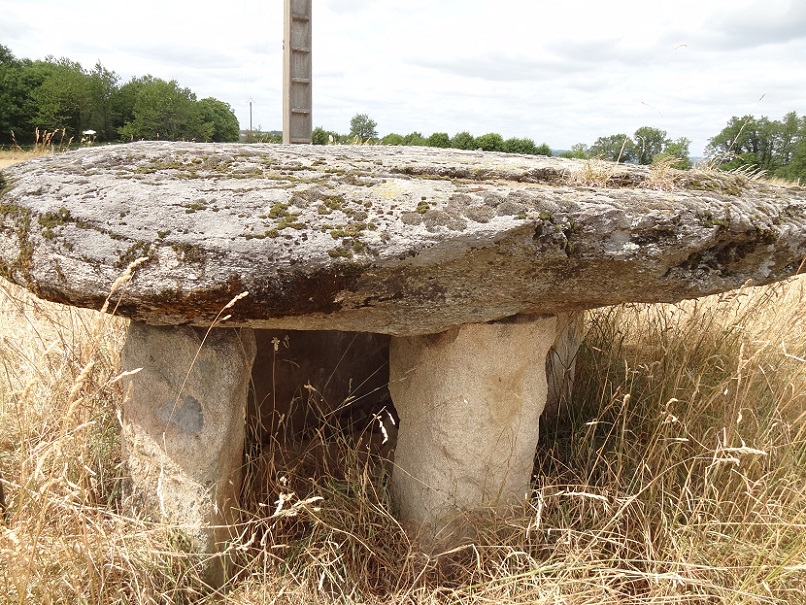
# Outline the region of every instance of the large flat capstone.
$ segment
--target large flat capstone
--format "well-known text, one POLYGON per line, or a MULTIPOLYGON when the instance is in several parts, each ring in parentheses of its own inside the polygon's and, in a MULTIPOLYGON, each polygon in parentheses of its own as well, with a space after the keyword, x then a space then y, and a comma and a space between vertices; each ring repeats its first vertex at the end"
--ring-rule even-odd
POLYGON ((731 289, 745 283, 764 284, 796 273, 806 255, 806 191, 751 182, 742 176, 693 171, 683 172, 579 161, 425 148, 330 146, 221 145, 153 142, 86 149, 44 157, 5 169, 0 206, 0 276, 22 284, 44 299, 98 309, 124 268, 135 258, 145 257, 116 312, 153 325, 209 325, 229 300, 245 291, 249 294, 232 309, 228 325, 264 328, 352 330, 400 335, 435 333, 467 323, 492 321, 522 313, 555 314, 630 301, 670 302, 731 289))

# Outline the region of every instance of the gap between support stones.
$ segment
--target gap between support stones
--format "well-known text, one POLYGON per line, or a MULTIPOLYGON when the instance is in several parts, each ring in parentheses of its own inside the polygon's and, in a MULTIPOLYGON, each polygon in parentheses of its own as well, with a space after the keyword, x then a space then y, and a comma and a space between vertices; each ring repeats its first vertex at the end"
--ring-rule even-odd
POLYGON ((256 347, 252 329, 205 329, 189 327, 156 327, 132 320, 122 354, 123 371, 142 370, 126 379, 127 396, 122 407, 122 431, 123 453, 131 478, 131 487, 126 504, 134 513, 167 522, 181 530, 189 540, 191 551, 200 555, 210 555, 205 564, 205 578, 214 586, 222 585, 226 578, 226 562, 217 554, 225 549, 240 487, 245 428, 245 414, 248 388, 256 347))
POLYGON ((463 513, 482 507, 499 507, 522 502, 529 493, 540 418, 547 398, 546 357, 557 335, 558 317, 520 315, 505 321, 481 324, 469 324, 434 335, 392 338, 390 350, 390 392, 401 422, 395 454, 395 465, 392 476, 392 493, 399 517, 406 528, 417 533, 425 550, 449 547, 472 537, 472 529, 463 519, 463 513))

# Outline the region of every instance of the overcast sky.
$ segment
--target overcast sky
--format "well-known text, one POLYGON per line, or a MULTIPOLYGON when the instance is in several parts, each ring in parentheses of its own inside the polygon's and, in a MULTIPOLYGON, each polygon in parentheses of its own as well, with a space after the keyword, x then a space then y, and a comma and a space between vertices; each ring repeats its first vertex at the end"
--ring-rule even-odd
MULTIPOLYGON (((489 132, 529 138, 562 150, 579 141, 590 145, 598 136, 632 132, 644 125, 666 130, 671 138, 689 137, 692 155, 700 155, 709 138, 720 131, 731 116, 750 114, 778 119, 791 110, 806 115, 806 0, 313 0, 314 125, 347 133, 351 116, 364 112, 377 121, 379 134, 467 130, 476 136, 489 132)), ((202 97, 214 97, 231 104, 243 128, 249 127, 249 100, 253 100, 253 124, 266 130, 281 129, 281 101, 283 0, 141 0, 134 2, 87 0, 0 0, 0 41, 19 58, 67 57, 90 69, 98 61, 125 80, 146 74, 180 83, 202 97)))

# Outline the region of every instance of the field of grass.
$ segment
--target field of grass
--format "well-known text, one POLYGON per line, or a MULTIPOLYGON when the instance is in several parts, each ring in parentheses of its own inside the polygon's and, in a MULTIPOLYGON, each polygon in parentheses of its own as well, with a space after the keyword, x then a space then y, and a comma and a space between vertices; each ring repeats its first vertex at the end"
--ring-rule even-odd
MULTIPOLYGON (((476 543, 430 559, 415 551, 389 512, 385 483, 345 441, 338 464, 312 473, 302 467, 275 473, 258 464, 248 465, 250 492, 230 553, 236 571, 223 600, 233 604, 280 603, 670 603, 806 603, 806 322, 806 277, 784 283, 676 305, 635 305, 603 309, 589 315, 589 333, 580 355, 573 403, 556 421, 543 423, 533 495, 511 519, 486 516, 476 543)), ((0 286, 0 463, 7 507, 0 529, 0 603, 211 603, 178 531, 121 514, 122 476, 115 406, 123 396, 115 379, 126 321, 109 316, 40 302, 6 283, 0 286)))
MULTIPOLYGON (((199 561, 185 552, 181 531, 123 514, 121 490, 126 475, 120 460, 117 406, 122 399, 118 363, 127 321, 102 314, 42 302, 0 280, 0 473, 5 501, 0 526, 0 605, 31 603, 227 603, 530 604, 806 604, 806 275, 786 282, 674 305, 628 305, 591 312, 572 399, 557 419, 542 423, 531 499, 507 518, 480 512, 477 542, 430 558, 418 552, 390 514, 385 478, 348 442, 333 436, 327 463, 276 470, 261 456, 248 460, 243 513, 229 552, 235 573, 225 592, 210 595, 197 574, 199 561)), ((29 156, 10 158, 0 151, 0 166, 29 156)))

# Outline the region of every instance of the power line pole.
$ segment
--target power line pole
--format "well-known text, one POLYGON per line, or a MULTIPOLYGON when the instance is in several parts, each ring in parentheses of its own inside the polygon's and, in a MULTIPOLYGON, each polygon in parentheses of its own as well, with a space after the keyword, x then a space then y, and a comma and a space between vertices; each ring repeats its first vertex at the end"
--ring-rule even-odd
POLYGON ((283 143, 288 144, 312 144, 312 0, 285 0, 283 111, 283 143))
POLYGON ((248 132, 247 141, 251 143, 253 140, 253 119, 252 121, 253 114, 252 109, 253 101, 250 97, 249 102, 249 128, 248 132))

